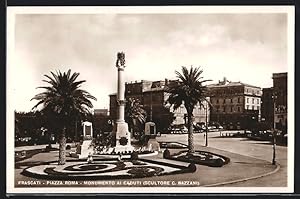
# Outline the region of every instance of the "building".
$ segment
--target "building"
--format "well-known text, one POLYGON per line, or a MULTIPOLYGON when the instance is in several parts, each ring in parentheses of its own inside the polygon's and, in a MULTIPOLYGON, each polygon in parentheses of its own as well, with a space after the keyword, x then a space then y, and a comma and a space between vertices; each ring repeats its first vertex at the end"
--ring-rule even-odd
MULTIPOLYGON (((175 82, 174 80, 167 80, 167 79, 163 81, 147 81, 143 80, 140 82, 134 82, 126 83, 125 88, 125 94, 126 98, 133 98, 138 99, 143 106, 147 113, 147 121, 152 121, 156 123, 158 127, 157 130, 160 131, 164 130, 169 127, 169 120, 171 120, 171 123, 177 125, 181 124, 185 124, 185 119, 186 111, 183 105, 176 110, 171 106, 165 103, 168 97, 168 94, 165 90, 166 85, 169 85, 175 82)), ((206 112, 204 108, 200 108, 199 103, 194 110, 194 122, 205 122, 206 116, 206 112)), ((117 118, 117 109, 116 94, 110 94, 110 118, 117 118)), ((208 111, 208 121, 209 119, 209 109, 208 111)))
POLYGON ((94 115, 105 116, 110 115, 108 113, 108 109, 94 109, 94 115))
POLYGON ((111 119, 110 120, 108 109, 94 109, 94 113, 92 118, 94 133, 95 136, 104 132, 110 132, 112 130, 111 119))
POLYGON ((260 120, 261 110, 261 101, 262 91, 260 87, 254 86, 240 82, 231 82, 224 78, 224 80, 220 81, 216 84, 212 84, 208 85, 209 94, 210 100, 212 107, 211 106, 210 122, 217 122, 225 128, 228 129, 245 129, 250 128, 256 122, 260 120))
POLYGON ((273 100, 272 95, 273 97, 273 87, 269 88, 263 88, 262 100, 261 107, 261 118, 262 122, 265 122, 270 129, 274 126, 274 113, 273 100))
POLYGON ((274 118, 275 128, 281 130, 285 133, 287 132, 287 73, 273 73, 272 79, 273 78, 274 100, 274 106, 275 108, 274 113, 274 118))
POLYGON ((262 103, 262 118, 268 125, 270 129, 275 128, 280 130, 284 133, 288 132, 287 131, 287 73, 273 73, 272 75, 273 83, 273 87, 269 88, 264 88, 263 90, 262 103))

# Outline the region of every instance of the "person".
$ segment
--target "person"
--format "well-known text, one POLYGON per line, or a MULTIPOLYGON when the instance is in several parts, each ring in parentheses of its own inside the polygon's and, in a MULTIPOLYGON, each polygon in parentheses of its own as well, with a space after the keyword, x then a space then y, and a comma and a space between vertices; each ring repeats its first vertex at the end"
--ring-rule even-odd
POLYGON ((121 161, 122 159, 122 154, 120 153, 119 152, 118 161, 121 161))
POLYGON ((87 161, 88 163, 92 163, 93 161, 93 159, 91 153, 89 153, 87 161))

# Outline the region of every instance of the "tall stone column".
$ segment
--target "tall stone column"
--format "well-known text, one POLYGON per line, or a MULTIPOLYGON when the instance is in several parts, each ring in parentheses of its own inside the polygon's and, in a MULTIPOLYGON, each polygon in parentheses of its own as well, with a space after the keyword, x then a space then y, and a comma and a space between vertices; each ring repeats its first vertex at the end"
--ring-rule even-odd
POLYGON ((125 121, 125 103, 126 105, 125 96, 125 85, 123 77, 123 75, 125 67, 125 53, 121 52, 120 51, 117 55, 116 67, 118 68, 118 86, 117 91, 118 117, 116 121, 114 126, 114 130, 113 130, 116 137, 116 141, 115 152, 117 153, 131 152, 135 149, 131 145, 131 138, 130 133, 128 129, 128 125, 125 121))
POLYGON ((123 122, 126 120, 124 119, 125 113, 125 86, 124 82, 123 77, 124 68, 118 68, 118 90, 117 94, 118 112, 118 122, 123 122))

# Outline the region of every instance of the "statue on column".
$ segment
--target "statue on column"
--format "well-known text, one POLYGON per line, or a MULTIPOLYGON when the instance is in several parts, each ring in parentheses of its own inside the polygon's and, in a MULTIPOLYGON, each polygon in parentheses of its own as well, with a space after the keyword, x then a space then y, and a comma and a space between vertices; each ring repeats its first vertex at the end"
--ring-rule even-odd
POLYGON ((116 67, 119 68, 125 68, 126 67, 125 64, 125 53, 123 52, 118 52, 117 55, 116 67))
POLYGON ((130 133, 128 130, 128 125, 125 121, 125 101, 126 103, 125 96, 125 83, 123 77, 124 70, 125 66, 125 53, 123 52, 118 52, 117 55, 116 67, 118 68, 118 78, 117 80, 118 84, 117 95, 118 113, 118 117, 115 123, 114 127, 113 134, 115 137, 115 151, 117 152, 124 153, 133 152, 134 148, 131 144, 131 138, 130 133))

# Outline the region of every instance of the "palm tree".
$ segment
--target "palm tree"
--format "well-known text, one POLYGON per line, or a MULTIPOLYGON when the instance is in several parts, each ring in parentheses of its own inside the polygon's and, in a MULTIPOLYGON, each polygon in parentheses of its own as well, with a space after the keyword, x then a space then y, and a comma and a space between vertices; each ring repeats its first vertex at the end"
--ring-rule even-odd
POLYGON ((130 131, 133 135, 134 131, 134 129, 137 125, 141 125, 145 123, 147 114, 143 107, 138 99, 130 98, 126 101, 125 112, 125 119, 129 126, 130 131))
POLYGON ((207 87, 203 85, 203 83, 211 80, 203 80, 203 76, 202 78, 201 75, 203 71, 199 67, 193 68, 192 65, 189 71, 185 66, 182 66, 182 73, 175 71, 176 74, 179 79, 178 81, 171 83, 167 86, 166 91, 170 94, 167 100, 167 102, 174 106, 174 110, 178 109, 183 103, 187 111, 188 127, 188 154, 194 153, 193 132, 193 110, 198 102, 204 108, 204 101, 207 101, 209 103, 206 99, 206 95, 207 87))
POLYGON ((59 149, 59 157, 58 164, 65 164, 66 158, 65 152, 66 144, 66 129, 74 115, 84 115, 88 114, 93 106, 90 99, 96 100, 96 98, 84 90, 80 89, 80 87, 86 80, 76 81, 76 80, 80 73, 76 73, 71 74, 71 69, 66 72, 62 73, 59 71, 55 73, 51 72, 52 76, 44 75, 47 79, 43 81, 51 85, 47 86, 37 87, 45 90, 45 91, 34 96, 31 100, 38 100, 38 103, 31 109, 37 109, 41 104, 42 106, 41 111, 53 118, 60 130, 59 149))

